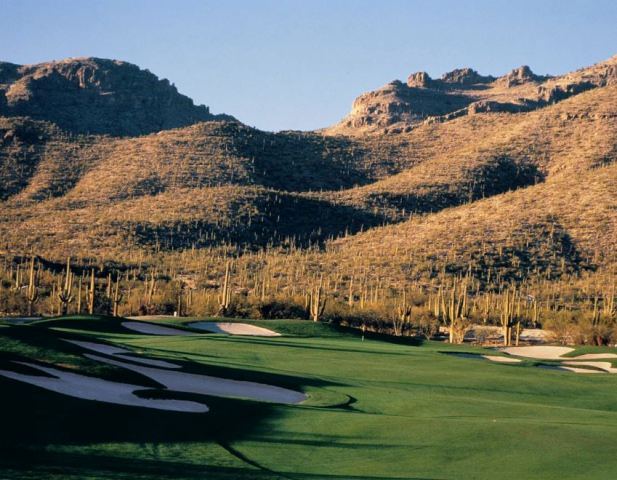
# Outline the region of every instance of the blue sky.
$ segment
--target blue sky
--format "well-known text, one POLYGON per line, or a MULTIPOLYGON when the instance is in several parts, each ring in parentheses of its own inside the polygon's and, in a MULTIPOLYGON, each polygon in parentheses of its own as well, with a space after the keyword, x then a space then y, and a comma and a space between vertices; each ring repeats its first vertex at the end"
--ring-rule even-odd
POLYGON ((617 0, 435 0, 431 1, 395 0, 243 0, 197 1, 121 0, 0 0, 0 59, 22 64, 76 56, 92 56, 127 60, 175 83, 179 91, 219 112, 230 113, 247 124, 268 130, 320 128, 335 123, 349 111, 352 101, 358 94, 378 87, 394 79, 405 79, 412 71, 425 70, 435 77, 460 66, 470 66, 485 74, 500 75, 521 64, 527 64, 538 73, 560 74, 617 55, 617 0))

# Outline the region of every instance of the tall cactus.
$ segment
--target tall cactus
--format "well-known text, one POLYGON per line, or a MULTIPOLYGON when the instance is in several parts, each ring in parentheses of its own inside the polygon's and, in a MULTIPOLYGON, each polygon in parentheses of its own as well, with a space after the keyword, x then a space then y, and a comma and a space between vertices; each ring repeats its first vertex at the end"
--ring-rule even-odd
POLYGON ((500 318, 503 331, 504 342, 504 346, 510 346, 512 339, 512 327, 514 324, 514 309, 515 291, 506 290, 502 300, 502 305, 500 318))
POLYGON ((92 268, 90 278, 90 286, 87 297, 88 311, 89 314, 92 315, 94 314, 95 302, 96 298, 95 283, 95 272, 92 268))
POLYGON ((326 304, 326 299, 323 295, 323 275, 320 278, 319 284, 314 285, 310 293, 309 298, 309 314, 312 321, 318 322, 323 314, 326 304))
POLYGON ((30 264, 29 276, 29 280, 26 297, 28 304, 28 316, 32 316, 33 312, 33 306, 38 298, 38 289, 36 284, 35 265, 35 258, 36 257, 32 256, 30 264))
POLYGON ((112 312, 114 317, 118 317, 119 304, 123 297, 123 294, 119 292, 121 291, 119 290, 120 280, 119 275, 117 275, 115 286, 113 290, 113 298, 112 300, 113 308, 112 312))
POLYGON ((224 280, 219 298, 219 308, 218 315, 223 317, 229 314, 229 308, 231 304, 231 290, 230 286, 231 266, 229 260, 226 265, 224 280))
POLYGON ((68 257, 64 279, 64 284, 59 284, 58 289, 58 297, 60 304, 60 314, 65 316, 68 312, 68 308, 69 304, 73 301, 73 295, 72 291, 73 283, 73 274, 70 268, 70 257, 68 257))
POLYGON ((411 316, 412 308, 407 299, 407 294, 406 290, 403 290, 403 295, 400 303, 397 308, 397 315, 395 320, 393 323, 395 336, 401 336, 405 324, 409 323, 411 316))
POLYGON ((145 305, 147 310, 151 310, 154 295, 156 291, 156 283, 155 272, 152 272, 150 281, 148 281, 148 277, 146 273, 146 278, 144 283, 145 293, 145 305))
POLYGON ((81 314, 82 308, 82 292, 83 272, 82 274, 78 280, 78 286, 77 299, 76 312, 78 315, 81 314))
POLYGON ((442 304, 441 308, 449 331, 449 343, 462 343, 461 328, 461 324, 467 315, 467 282, 463 281, 459 291, 459 279, 454 279, 453 285, 446 300, 446 295, 442 295, 442 304))

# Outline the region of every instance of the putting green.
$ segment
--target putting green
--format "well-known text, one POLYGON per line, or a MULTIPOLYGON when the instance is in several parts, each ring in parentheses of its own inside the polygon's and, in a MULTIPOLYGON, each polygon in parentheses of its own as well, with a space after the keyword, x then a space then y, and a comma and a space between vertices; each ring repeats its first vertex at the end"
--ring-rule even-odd
POLYGON ((73 398, 0 377, 2 396, 0 450, 0 471, 5 478, 135 478, 308 479, 611 479, 617 470, 617 375, 582 375, 533 367, 533 362, 511 365, 445 355, 445 351, 490 354, 489 350, 427 342, 420 345, 377 338, 362 340, 357 333, 301 321, 253 322, 281 333, 282 337, 234 337, 216 334, 181 336, 142 335, 121 329, 119 320, 71 318, 0 329, 0 368, 5 369, 16 360, 44 361, 85 374, 152 388, 158 385, 135 372, 87 359, 78 345, 60 340, 64 338, 113 344, 149 358, 179 363, 184 371, 268 384, 303 391, 310 399, 299 405, 282 405, 158 390, 156 397, 205 402, 211 411, 202 414, 158 411, 73 398))

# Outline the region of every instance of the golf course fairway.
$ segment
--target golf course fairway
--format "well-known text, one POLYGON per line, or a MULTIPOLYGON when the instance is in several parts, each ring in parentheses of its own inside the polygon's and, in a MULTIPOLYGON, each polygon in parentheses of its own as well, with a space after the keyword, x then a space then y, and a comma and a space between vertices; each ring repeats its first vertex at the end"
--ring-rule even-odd
POLYGON ((538 367, 538 361, 529 360, 508 364, 446 354, 454 352, 501 355, 494 350, 372 335, 363 340, 357 332, 305 321, 260 321, 252 324, 280 333, 280 337, 235 336, 191 330, 189 320, 166 321, 165 326, 194 334, 162 335, 141 333, 122 327, 123 319, 77 316, 32 322, 28 325, 0 324, 0 370, 30 375, 47 375, 23 363, 33 364, 143 388, 133 394, 145 398, 207 404, 208 412, 170 411, 77 398, 0 375, 0 478, 95 479, 285 479, 311 480, 396 479, 609 479, 617 476, 617 376, 609 374, 586 375, 538 367), (227 397, 172 391, 140 372, 149 360, 155 365, 170 365, 168 376, 178 372, 262 385, 299 393, 303 401, 286 403, 248 399, 236 394, 227 397), (109 352, 120 351, 123 361, 96 361, 97 356, 80 346, 85 342, 108 345, 109 352), (141 368, 121 368, 132 356, 145 358, 141 368))

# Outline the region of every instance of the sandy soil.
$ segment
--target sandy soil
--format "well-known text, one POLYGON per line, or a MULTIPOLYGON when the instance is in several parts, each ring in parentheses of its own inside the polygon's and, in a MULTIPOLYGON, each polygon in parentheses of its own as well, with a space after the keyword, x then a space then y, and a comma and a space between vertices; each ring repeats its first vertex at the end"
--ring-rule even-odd
POLYGON ((589 369, 572 367, 566 366, 559 366, 558 369, 570 371, 577 373, 588 374, 598 374, 602 373, 601 371, 589 369))
POLYGON ((86 376, 24 362, 15 362, 41 371, 53 376, 49 377, 28 375, 10 371, 0 370, 0 375, 62 394, 88 400, 95 400, 110 403, 172 411, 202 413, 209 411, 207 405, 198 402, 179 400, 151 399, 140 398, 133 392, 148 389, 142 386, 114 382, 98 378, 86 376))
POLYGON ((584 374, 600 374, 604 372, 597 370, 595 370, 580 368, 566 366, 550 365, 538 365, 538 368, 553 370, 569 371, 572 372, 584 374))
POLYGON ((585 360, 608 359, 612 359, 617 358, 617 354, 607 353, 599 353, 597 354, 586 354, 580 355, 573 357, 564 357, 564 359, 575 360, 585 360))
POLYGON ((222 322, 216 322, 200 321, 188 324, 190 327, 215 333, 224 333, 234 335, 262 336, 271 337, 281 336, 280 334, 268 329, 244 323, 222 322))
POLYGON ((551 338, 551 333, 545 330, 541 329, 526 329, 526 328, 521 331, 521 340, 540 342, 546 341, 551 338))
POLYGON ((500 350, 510 355, 529 358, 551 360, 563 360, 562 356, 575 350, 569 347, 551 346, 525 346, 523 347, 507 347, 500 350))
POLYGON ((501 356, 493 355, 485 355, 469 353, 461 352, 448 352, 448 354, 464 358, 477 359, 483 359, 488 360, 499 363, 508 363, 506 364, 520 363, 521 361, 520 359, 510 358, 501 356))
POLYGON ((172 390, 183 392, 224 397, 242 398, 270 402, 288 404, 298 404, 307 398, 305 394, 284 388, 252 382, 233 380, 209 376, 176 371, 162 370, 155 368, 139 366, 93 355, 86 354, 85 356, 94 360, 114 365, 131 370, 146 376, 172 390))
POLYGON ((510 364, 515 363, 519 363, 522 361, 519 359, 506 357, 502 356, 490 355, 482 355, 483 358, 496 362, 501 363, 505 363, 510 364))
POLYGON ((603 362, 581 361, 564 361, 563 363, 564 365, 581 366, 589 366, 597 368, 609 373, 617 373, 617 368, 613 368, 611 362, 603 362))
POLYGON ((142 322, 138 322, 133 321, 129 322, 122 322, 122 326, 128 329, 141 333, 156 335, 181 335, 186 336, 195 335, 197 334, 173 328, 142 322))
POLYGON ((93 351, 109 355, 122 354, 130 353, 130 351, 126 349, 110 345, 102 344, 91 342, 85 341, 81 341, 66 339, 61 339, 64 341, 81 347, 93 351))
POLYGON ((180 368, 180 366, 163 360, 159 360, 136 356, 129 350, 110 345, 96 343, 92 342, 63 339, 61 340, 81 347, 88 350, 113 356, 138 363, 163 368, 180 368))
POLYGON ((562 356, 575 350, 569 347, 551 346, 529 346, 527 347, 513 347, 503 348, 502 351, 511 355, 537 359, 552 360, 558 360, 562 362, 562 366, 553 366, 543 365, 542 368, 549 368, 572 371, 578 373, 603 373, 599 371, 587 369, 578 367, 584 366, 595 367, 605 372, 614 374, 617 373, 617 368, 613 368, 611 362, 596 362, 587 360, 606 359, 610 359, 617 358, 616 354, 609 353, 585 354, 574 357, 566 357, 562 356))

